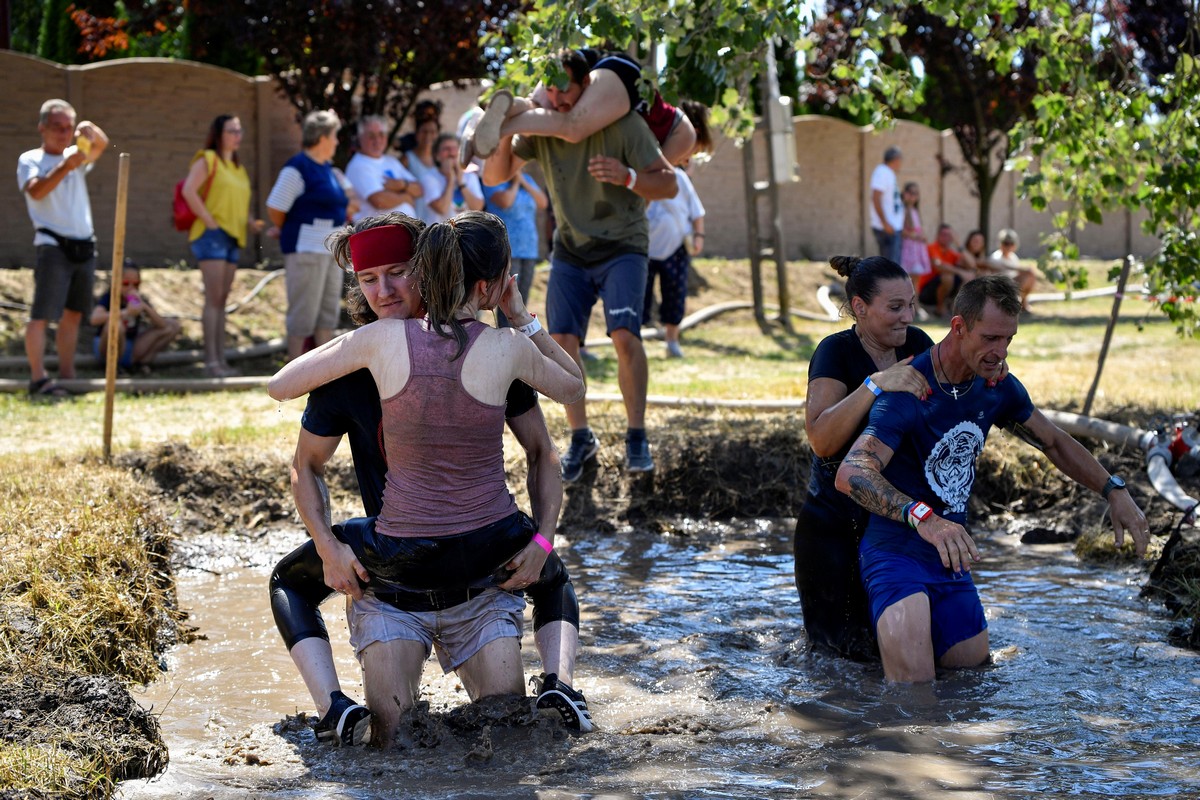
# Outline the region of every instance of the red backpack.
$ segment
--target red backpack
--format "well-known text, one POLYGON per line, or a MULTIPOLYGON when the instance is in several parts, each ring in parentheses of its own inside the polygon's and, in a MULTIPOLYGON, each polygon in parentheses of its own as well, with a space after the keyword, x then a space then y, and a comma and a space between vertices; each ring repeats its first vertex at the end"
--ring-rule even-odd
MULTIPOLYGON (((183 195, 183 188, 186 178, 175 185, 173 203, 173 219, 176 230, 183 231, 189 231, 197 218, 183 195)), ((209 173, 208 178, 199 193, 201 201, 205 201, 217 168, 214 159, 213 168, 209 173)))

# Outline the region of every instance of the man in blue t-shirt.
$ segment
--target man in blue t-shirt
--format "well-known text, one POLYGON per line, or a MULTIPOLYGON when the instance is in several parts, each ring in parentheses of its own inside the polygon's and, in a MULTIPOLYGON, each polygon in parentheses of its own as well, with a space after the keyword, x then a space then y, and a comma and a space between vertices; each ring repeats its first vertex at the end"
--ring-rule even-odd
POLYGON ((1017 331, 1022 302, 1015 282, 1004 276, 986 276, 967 283, 959 292, 949 334, 933 348, 911 362, 936 388, 926 402, 904 392, 885 393, 873 405, 868 426, 852 446, 837 473, 837 487, 871 513, 860 550, 861 569, 887 679, 896 682, 932 681, 937 667, 979 666, 989 658, 987 623, 969 568, 981 556, 965 528, 967 503, 974 481, 976 460, 992 425, 1015 427, 1025 439, 1041 449, 1058 469, 1080 484, 1101 494, 1109 503, 1118 548, 1130 533, 1139 556, 1144 554, 1149 537, 1148 523, 1119 476, 1110 475, 1089 452, 1035 408, 1022 384, 1013 375, 991 387, 988 382, 1000 375, 1009 344, 1017 331))
MULTIPOLYGON (((310 392, 292 465, 291 480, 297 509, 321 558, 317 565, 305 546, 282 559, 271 578, 272 607, 278 627, 322 717, 317 726, 317 738, 341 744, 360 744, 368 712, 342 695, 323 622, 307 608, 331 589, 360 599, 369 576, 349 547, 334 534, 323 472, 344 435, 348 437, 366 515, 380 514, 387 464, 380 430, 382 415, 377 387, 370 371, 364 368, 310 392), (308 584, 323 581, 314 597, 308 584)), ((572 585, 559 556, 532 542, 513 562, 521 565, 501 588, 522 584, 534 607, 535 642, 546 673, 537 681, 538 707, 557 710, 569 726, 587 733, 593 728, 585 697, 571 687, 578 644, 578 607, 572 585)), ((409 257, 424 224, 403 214, 391 213, 358 223, 357 230, 388 224, 407 230, 407 248, 377 263, 354 260, 357 289, 348 296, 352 317, 361 325, 377 319, 406 319, 423 313, 423 303, 411 274, 409 257)), ((546 539, 553 538, 562 500, 559 462, 533 389, 516 381, 508 394, 505 411, 509 426, 526 453, 531 511, 546 539)), ((487 672, 491 665, 470 658, 459 670, 487 672)))

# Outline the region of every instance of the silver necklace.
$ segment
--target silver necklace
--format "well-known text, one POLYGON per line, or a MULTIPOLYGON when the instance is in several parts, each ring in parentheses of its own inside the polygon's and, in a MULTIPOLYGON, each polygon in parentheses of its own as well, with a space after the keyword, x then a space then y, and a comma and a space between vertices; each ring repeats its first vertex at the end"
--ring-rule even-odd
MULTIPOLYGON (((934 349, 933 357, 935 365, 935 379, 940 390, 945 394, 952 396, 954 400, 958 400, 960 396, 964 396, 972 390, 974 386, 974 377, 971 378, 969 386, 964 390, 960 392, 956 385, 950 383, 951 388, 948 390, 944 387, 938 375, 939 371, 945 376, 945 372, 940 359, 940 351, 941 341, 934 349)), ((949 384, 949 379, 947 374, 947 381, 949 384)))

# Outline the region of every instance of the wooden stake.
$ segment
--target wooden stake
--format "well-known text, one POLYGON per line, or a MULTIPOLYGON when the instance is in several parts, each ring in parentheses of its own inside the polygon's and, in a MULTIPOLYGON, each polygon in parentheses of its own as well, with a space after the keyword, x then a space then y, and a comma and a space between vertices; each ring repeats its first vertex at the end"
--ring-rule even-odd
POLYGON ((103 434, 103 455, 105 463, 111 463, 111 446, 116 374, 120 355, 118 351, 121 320, 122 281, 130 154, 120 153, 112 257, 108 331, 106 346, 106 377, 103 434))

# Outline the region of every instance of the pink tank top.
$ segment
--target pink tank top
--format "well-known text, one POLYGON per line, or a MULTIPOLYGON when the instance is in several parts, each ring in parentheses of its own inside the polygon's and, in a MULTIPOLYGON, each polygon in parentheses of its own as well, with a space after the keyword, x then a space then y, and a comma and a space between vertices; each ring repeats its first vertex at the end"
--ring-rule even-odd
POLYGON ((377 531, 390 536, 433 537, 467 532, 498 521, 518 510, 505 481, 503 450, 504 405, 488 405, 470 396, 461 385, 461 367, 468 353, 487 326, 474 320, 467 322, 468 344, 457 360, 449 361, 458 347, 456 340, 435 335, 424 320, 412 319, 405 321, 411 369, 408 381, 398 393, 381 401, 383 437, 388 461, 382 511, 377 520, 377 531))

